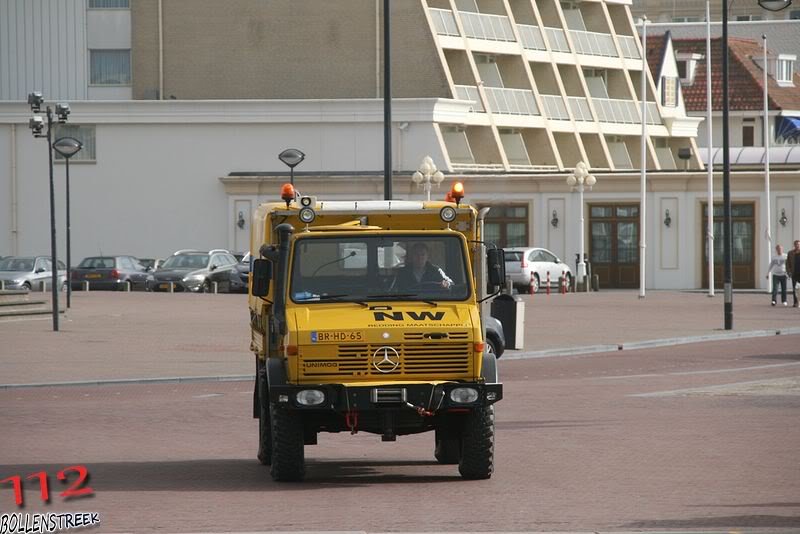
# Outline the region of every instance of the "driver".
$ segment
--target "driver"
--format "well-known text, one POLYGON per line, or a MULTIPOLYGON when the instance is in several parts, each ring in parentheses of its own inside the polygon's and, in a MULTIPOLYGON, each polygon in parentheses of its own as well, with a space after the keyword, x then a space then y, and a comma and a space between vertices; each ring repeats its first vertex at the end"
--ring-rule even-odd
POLYGON ((449 278, 441 268, 433 264, 429 260, 429 253, 428 246, 424 243, 419 242, 412 245, 407 254, 405 265, 398 270, 394 286, 401 289, 411 289, 426 284, 438 285, 445 289, 450 288, 453 284, 453 280, 449 278))

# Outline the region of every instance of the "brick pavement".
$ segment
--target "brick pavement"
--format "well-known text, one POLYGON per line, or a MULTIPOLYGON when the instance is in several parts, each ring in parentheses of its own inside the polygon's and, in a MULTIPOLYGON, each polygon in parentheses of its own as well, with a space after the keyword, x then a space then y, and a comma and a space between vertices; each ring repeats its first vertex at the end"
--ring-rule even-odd
MULTIPOLYGON (((99 292, 88 293, 73 293, 73 306, 61 321, 61 332, 53 333, 50 316, 37 320, 0 321, 0 384, 21 384, 99 380, 246 375, 254 372, 249 350, 248 314, 245 295, 209 295, 99 292)), ((520 296, 526 305, 524 352, 608 344, 612 345, 649 340, 723 333, 723 296, 709 298, 705 294, 668 291, 648 291, 646 299, 640 300, 636 291, 602 291, 586 294, 520 296)), ((754 293, 734 294, 734 332, 800 327, 800 309, 769 306, 768 295, 754 293)), ((763 342, 767 347, 771 340, 765 337, 763 342)))

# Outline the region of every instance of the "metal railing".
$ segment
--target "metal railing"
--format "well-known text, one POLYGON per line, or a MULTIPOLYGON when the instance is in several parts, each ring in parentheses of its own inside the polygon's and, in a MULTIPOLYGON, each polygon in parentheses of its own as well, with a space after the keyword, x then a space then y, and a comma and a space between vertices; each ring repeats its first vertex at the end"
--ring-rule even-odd
POLYGON ((524 48, 534 50, 540 50, 544 51, 547 49, 544 40, 542 33, 539 27, 530 25, 517 24, 520 34, 522 42, 524 48))
POLYGON ((485 112, 477 86, 455 85, 455 90, 456 98, 460 100, 468 100, 473 102, 472 108, 469 110, 472 112, 485 112))
POLYGON ((533 92, 534 91, 522 89, 512 89, 493 87, 484 87, 489 107, 493 113, 519 115, 540 115, 533 92))
POLYGON ((620 45, 624 57, 630 59, 641 59, 641 56, 639 52, 639 45, 636 38, 630 36, 618 35, 618 38, 620 45))
POLYGON ((587 99, 583 97, 568 97, 568 101, 573 115, 576 121, 583 121, 590 122, 594 120, 587 99))
POLYGON ((619 57, 611 35, 595 32, 576 30, 570 30, 570 34, 574 45, 575 45, 577 53, 582 54, 609 57, 619 57))
POLYGON ((460 36, 454 14, 451 10, 435 8, 430 8, 429 11, 435 27, 437 34, 451 36, 460 36))
POLYGON ((512 42, 516 41, 510 21, 508 17, 500 15, 484 14, 461 11, 460 15, 466 36, 470 38, 498 41, 512 42))
POLYGON ((640 115, 637 106, 637 102, 631 100, 600 98, 593 98, 593 102, 600 122, 618 123, 627 124, 640 124, 640 115))
POLYGON ((565 32, 559 28, 549 28, 548 26, 545 30, 551 49, 556 52, 570 52, 569 44, 568 43, 565 32))
POLYGON ((569 120, 569 114, 563 99, 560 95, 541 95, 547 118, 555 120, 569 120))
POLYGON ((657 104, 654 102, 648 102, 646 105, 646 114, 647 124, 654 125, 661 125, 662 121, 661 117, 659 113, 657 104))

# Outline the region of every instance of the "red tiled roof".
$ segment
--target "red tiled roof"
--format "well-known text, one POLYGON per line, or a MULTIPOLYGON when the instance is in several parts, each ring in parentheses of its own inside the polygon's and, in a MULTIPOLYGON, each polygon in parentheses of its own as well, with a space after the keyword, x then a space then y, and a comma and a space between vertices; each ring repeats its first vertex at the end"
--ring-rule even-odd
MULTIPOLYGON (((763 71, 754 60, 763 57, 762 44, 753 40, 729 37, 729 110, 734 111, 750 111, 763 109, 763 71)), ((800 78, 795 69, 794 80, 794 87, 780 87, 772 76, 768 77, 769 93, 769 108, 775 110, 800 110, 800 78)), ((706 111, 706 61, 704 57, 697 62, 693 84, 680 87, 687 111, 706 111)), ((713 110, 722 110, 722 57, 721 38, 713 38, 711 44, 712 66, 712 96, 713 110)), ((673 39, 673 47, 676 53, 696 53, 705 56, 706 46, 706 39, 673 39)), ((663 45, 660 39, 654 38, 655 43, 652 48, 648 37, 648 59, 653 75, 657 77, 660 64, 660 56, 663 52, 663 45)), ((770 49, 769 54, 773 58, 775 52, 770 49)))

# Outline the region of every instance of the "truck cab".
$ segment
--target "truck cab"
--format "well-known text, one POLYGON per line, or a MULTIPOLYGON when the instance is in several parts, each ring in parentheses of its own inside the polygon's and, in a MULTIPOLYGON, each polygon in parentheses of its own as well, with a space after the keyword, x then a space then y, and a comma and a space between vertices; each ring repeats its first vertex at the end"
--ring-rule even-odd
POLYGON ((325 201, 297 195, 289 184, 283 188, 282 202, 262 204, 253 215, 251 250, 257 251, 250 279, 251 348, 256 356, 256 375, 253 416, 259 419, 259 461, 270 466, 274 480, 293 481, 304 478, 304 446, 316 444, 318 432, 367 432, 377 434, 385 441, 394 441, 399 436, 429 431, 434 433, 434 455, 442 463, 458 464, 462 477, 472 479, 490 478, 493 470, 494 403, 502 398, 502 384, 498 381, 494 355, 487 352, 480 303, 487 298, 487 286, 498 290, 503 278, 502 250, 487 253, 481 240, 483 214, 459 202, 464 192, 459 183, 452 202, 381 201, 325 201))

